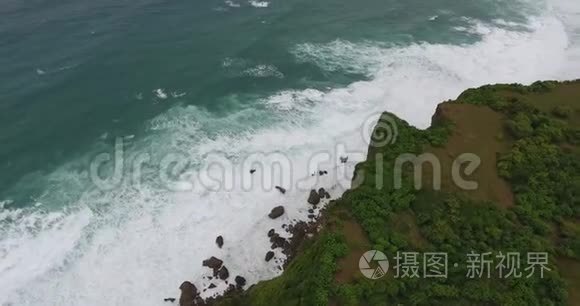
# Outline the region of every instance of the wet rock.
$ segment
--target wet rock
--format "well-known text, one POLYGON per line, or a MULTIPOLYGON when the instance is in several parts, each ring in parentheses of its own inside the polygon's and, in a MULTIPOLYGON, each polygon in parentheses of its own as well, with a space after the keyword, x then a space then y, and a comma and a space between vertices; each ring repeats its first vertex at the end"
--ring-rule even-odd
POLYGON ((326 190, 323 188, 319 188, 318 190, 318 194, 320 198, 324 198, 326 193, 326 190))
POLYGON ((225 266, 221 266, 223 267, 217 272, 217 276, 222 280, 227 280, 225 279, 229 278, 229 273, 228 269, 225 266))
POLYGON ((250 174, 254 174, 256 171, 256 169, 251 169, 250 172, 250 174))
POLYGON ((282 187, 278 186, 275 186, 275 187, 279 192, 280 190, 280 193, 284 194, 286 193, 286 189, 282 187))
POLYGON ((275 256, 273 255, 275 255, 273 251, 268 251, 265 257, 265 261, 268 262, 275 256))
POLYGON ((309 201, 307 202, 313 205, 316 205, 320 203, 320 197, 318 193, 314 190, 311 190, 307 201, 309 201))
POLYGON ((310 214, 309 216, 308 214, 308 218, 313 219, 316 217, 314 214, 310 214))
POLYGON ((179 305, 182 306, 191 306, 195 305, 197 297, 198 297, 199 293, 196 287, 191 282, 187 281, 186 281, 181 284, 179 288, 181 291, 181 295, 179 301, 179 305))
POLYGON ((275 235, 275 230, 274 229, 270 229, 268 233, 268 237, 271 237, 275 235))
POLYGON ((269 215, 268 215, 271 219, 275 219, 283 215, 285 210, 283 206, 279 206, 274 208, 273 208, 269 215))
POLYGON ((340 162, 343 163, 343 164, 348 162, 348 156, 342 157, 341 155, 340 160, 340 162))
POLYGON ((165 297, 164 302, 169 302, 173 303, 177 300, 174 298, 166 298, 165 297))
POLYGON ((235 278, 236 286, 241 289, 243 287, 246 285, 246 279, 244 277, 240 276, 236 276, 235 278))
POLYGON ((310 214, 314 213, 314 209, 308 209, 308 211, 310 214))
POLYGON ((216 240, 216 244, 217 244, 219 248, 223 248, 222 247, 224 243, 223 237, 221 235, 217 237, 216 240))
POLYGON ((212 256, 212 257, 202 262, 202 266, 208 267, 215 270, 219 269, 222 266, 223 262, 223 261, 217 258, 212 256))
POLYGON ((282 237, 277 234, 275 234, 270 240, 272 244, 271 247, 271 249, 282 248, 284 249, 285 248, 289 245, 289 243, 286 239, 282 237))
POLYGON ((324 196, 326 199, 330 199, 331 197, 331 195, 326 191, 324 195, 324 196))
POLYGON ((213 289, 217 287, 215 284, 211 283, 210 284, 208 287, 208 289, 213 289))

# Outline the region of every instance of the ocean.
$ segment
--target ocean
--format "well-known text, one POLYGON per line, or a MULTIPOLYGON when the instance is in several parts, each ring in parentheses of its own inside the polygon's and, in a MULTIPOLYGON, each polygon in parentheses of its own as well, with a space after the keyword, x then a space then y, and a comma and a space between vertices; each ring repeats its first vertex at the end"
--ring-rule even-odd
MULTIPOLYGON (((266 234, 271 227, 283 233, 282 225, 309 219, 308 191, 312 188, 325 187, 334 199, 348 188, 355 163, 365 158, 370 132, 379 113, 388 110, 417 127, 428 128, 437 103, 456 97, 465 89, 490 83, 530 83, 542 79, 566 80, 580 77, 580 2, 573 0, 434 0, 430 1, 374 0, 263 0, 173 0, 93 1, 81 0, 5 0, 0 3, 0 265, 0 305, 164 305, 163 297, 178 297, 180 282, 188 280, 205 289, 211 272, 200 263, 211 255, 223 259, 231 274, 245 276, 249 285, 280 275, 284 255, 277 251, 275 261, 264 263, 264 254, 271 248, 266 234), (276 221, 267 217, 271 209, 282 204, 287 212, 276 221), (221 249, 214 244, 216 236, 223 235, 225 243, 221 249), (272 188, 278 184, 288 189, 284 196, 272 188), (340 156, 349 156, 348 163, 337 162, 340 156)), ((206 297, 219 293, 227 287, 222 283, 202 295, 206 297)), ((394 125, 391 141, 397 137, 394 125)))

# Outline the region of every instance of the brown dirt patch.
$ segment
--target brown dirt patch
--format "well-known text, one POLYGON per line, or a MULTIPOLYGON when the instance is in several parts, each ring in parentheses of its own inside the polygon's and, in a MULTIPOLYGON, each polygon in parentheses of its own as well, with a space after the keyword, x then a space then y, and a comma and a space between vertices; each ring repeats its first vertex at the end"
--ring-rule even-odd
POLYGON ((562 276, 566 281, 568 285, 568 304, 571 306, 580 306, 580 262, 575 260, 564 257, 558 257, 556 260, 559 270, 562 276))
MULTIPOLYGON (((500 155, 508 152, 512 144, 504 128, 504 116, 488 107, 458 103, 444 103, 439 106, 437 115, 451 121, 454 125, 452 134, 443 148, 430 147, 426 151, 435 154, 440 161, 442 174, 441 187, 443 191, 463 193, 476 200, 491 201, 498 203, 503 207, 510 207, 514 205, 514 196, 510 186, 498 173, 497 164, 500 155), (464 167, 460 172, 463 179, 479 183, 477 190, 464 190, 455 183, 452 177, 452 167, 454 160, 464 153, 474 153, 481 159, 481 164, 474 173, 468 176, 463 174, 464 167)), ((424 165, 424 186, 432 186, 432 175, 433 171, 431 166, 424 165)))
POLYGON ((335 276, 335 280, 340 284, 349 283, 353 281, 358 277, 361 276, 359 269, 359 259, 367 251, 371 250, 371 246, 367 236, 363 229, 352 217, 348 216, 341 219, 342 232, 346 240, 346 243, 349 249, 349 253, 338 261, 338 270, 335 276))

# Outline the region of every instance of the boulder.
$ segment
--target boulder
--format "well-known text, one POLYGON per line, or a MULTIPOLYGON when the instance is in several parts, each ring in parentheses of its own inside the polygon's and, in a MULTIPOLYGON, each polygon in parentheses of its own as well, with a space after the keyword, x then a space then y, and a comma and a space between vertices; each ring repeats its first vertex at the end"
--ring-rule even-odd
POLYGON ((348 162, 348 156, 344 157, 340 157, 340 162, 343 163, 343 164, 348 162))
POLYGON ((202 264, 203 266, 208 267, 215 270, 219 269, 222 266, 223 262, 223 261, 217 258, 212 256, 212 257, 208 259, 203 261, 202 264))
POLYGON ((187 281, 186 281, 181 284, 179 288, 181 291, 181 295, 179 301, 179 305, 182 306, 190 306, 195 305, 196 301, 197 296, 198 297, 199 293, 196 287, 191 282, 187 281))
POLYGON ((310 214, 309 216, 308 214, 308 218, 313 219, 316 217, 314 214, 310 214))
POLYGON ((271 237, 275 235, 275 230, 274 229, 270 229, 268 233, 268 237, 271 237))
POLYGON ((246 284, 246 279, 244 277, 240 276, 236 276, 235 279, 236 284, 238 288, 241 288, 245 286, 246 284))
POLYGON ((224 243, 223 237, 221 235, 217 237, 216 240, 216 244, 217 244, 219 248, 223 248, 222 247, 224 243))
POLYGON ((275 186, 275 187, 280 193, 284 194, 286 193, 286 189, 282 187, 278 186, 275 186))
POLYGON ((285 210, 283 206, 279 206, 274 208, 273 208, 269 215, 268 215, 271 219, 275 219, 283 215, 285 210))
POLYGON ((222 280, 227 280, 225 279, 229 278, 229 273, 228 269, 224 266, 222 266, 217 273, 217 276, 222 280))
POLYGON ((265 261, 268 262, 275 256, 273 255, 275 255, 273 251, 268 251, 265 257, 265 261))
POLYGON ((173 303, 177 300, 174 298, 164 298, 164 302, 169 302, 173 303))
POLYGON ((331 197, 331 195, 326 191, 324 196, 325 196, 326 199, 330 199, 331 197))
POLYGON ((250 174, 254 174, 256 171, 256 169, 251 169, 250 172, 250 174))
POLYGON ((208 288, 208 289, 212 289, 217 287, 214 283, 210 283, 209 287, 208 288))
POLYGON ((307 201, 309 201, 307 202, 313 205, 316 205, 320 203, 320 197, 318 193, 314 190, 311 190, 307 201))
POLYGON ((319 188, 318 190, 318 194, 320 198, 324 198, 326 193, 326 190, 323 188, 319 188))

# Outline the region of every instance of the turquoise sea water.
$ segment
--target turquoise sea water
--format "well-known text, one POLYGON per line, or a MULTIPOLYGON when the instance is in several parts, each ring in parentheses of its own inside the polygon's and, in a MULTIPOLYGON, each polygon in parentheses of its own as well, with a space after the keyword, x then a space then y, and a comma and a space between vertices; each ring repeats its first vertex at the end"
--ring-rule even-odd
MULTIPOLYGON (((366 146, 359 134, 360 125, 373 113, 389 109, 416 126, 427 127, 436 103, 454 97, 467 87, 499 82, 532 82, 538 79, 580 78, 580 5, 570 0, 539 1, 491 0, 466 1, 334 0, 306 1, 297 0, 243 1, 196 0, 76 1, 7 1, 0 4, 0 257, 0 305, 162 305, 162 297, 175 295, 180 282, 187 279, 203 284, 200 261, 217 252, 229 262, 230 271, 244 275, 252 283, 275 276, 280 270, 260 262, 269 244, 262 233, 277 225, 263 217, 275 202, 287 201, 289 219, 301 219, 307 216, 302 190, 291 191, 286 199, 259 189, 248 191, 237 186, 227 189, 170 190, 161 186, 155 172, 166 154, 180 154, 188 163, 172 174, 181 186, 189 186, 185 174, 198 173, 214 160, 213 152, 235 165, 254 152, 281 152, 289 156, 295 173, 307 175, 311 153, 334 148, 337 142, 364 153, 366 146), (120 138, 128 161, 145 152, 153 159, 144 169, 139 184, 124 181, 111 190, 101 191, 90 178, 90 165, 99 154, 111 152, 120 138), (217 233, 225 233, 226 249, 216 251, 213 242, 217 233)), ((126 177, 135 173, 134 169, 124 169, 126 177)), ((337 183, 329 179, 320 183, 332 186, 337 183)))

